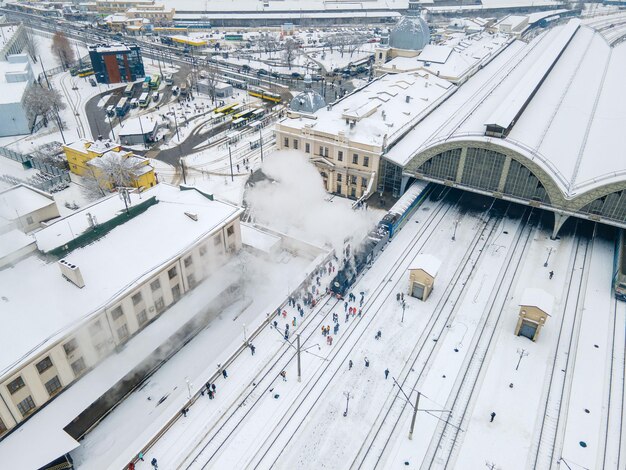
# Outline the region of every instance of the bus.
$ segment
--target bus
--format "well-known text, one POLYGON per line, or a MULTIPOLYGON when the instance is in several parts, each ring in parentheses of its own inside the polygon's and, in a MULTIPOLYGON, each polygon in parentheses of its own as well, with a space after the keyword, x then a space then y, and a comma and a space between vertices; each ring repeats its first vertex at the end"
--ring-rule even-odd
POLYGON ((161 83, 161 76, 157 74, 158 75, 154 75, 150 78, 149 87, 151 89, 158 89, 161 83))
POLYGON ((115 107, 115 112, 117 116, 121 118, 122 117, 127 113, 130 107, 130 103, 127 97, 122 97, 115 107))
POLYGON ((246 111, 241 111, 237 113, 234 115, 234 119, 238 119, 242 118, 247 120, 248 119, 251 117, 254 111, 252 110, 244 110, 246 111))
POLYGON ((256 120, 262 118, 265 114, 265 109, 260 108, 253 111, 252 115, 252 119, 256 120))
POLYGON ((224 38, 228 41, 243 41, 243 35, 241 34, 225 34, 224 38))
POLYGON ((237 105, 224 112, 224 114, 230 114, 235 115, 243 111, 244 105, 242 104, 237 104, 237 105))
POLYGON ((145 92, 143 93, 142 93, 139 99, 139 106, 143 108, 147 107, 150 102, 150 97, 149 93, 145 92))
POLYGON ((128 84, 125 89, 123 95, 129 97, 133 95, 133 86, 135 86, 131 83, 132 84, 128 84))
POLYGON ((247 119, 242 117, 243 118, 240 118, 233 120, 231 127, 235 129, 241 128, 242 127, 246 125, 247 119))
POLYGON ((233 108, 239 104, 236 102, 234 102, 221 107, 220 107, 215 110, 215 113, 219 114, 228 113, 233 108))
POLYGON ((171 74, 166 75, 165 80, 165 84, 168 86, 172 86, 173 84, 173 74, 169 73, 171 74))
POLYGON ((84 68, 78 71, 77 74, 80 77, 85 77, 89 76, 94 75, 95 72, 94 71, 91 67, 86 67, 88 68, 84 68))
POLYGON ((259 98, 263 100, 268 101, 275 103, 280 103, 283 99, 278 94, 263 90, 264 89, 253 87, 248 88, 248 95, 259 98))
POLYGON ((151 77, 147 76, 149 77, 145 77, 143 82, 142 85, 142 90, 148 90, 150 87, 151 77))

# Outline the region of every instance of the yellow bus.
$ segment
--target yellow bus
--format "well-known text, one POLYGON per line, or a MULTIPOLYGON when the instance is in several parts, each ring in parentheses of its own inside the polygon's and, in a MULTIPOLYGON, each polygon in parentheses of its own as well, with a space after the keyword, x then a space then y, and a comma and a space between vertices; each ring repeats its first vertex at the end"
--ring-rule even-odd
POLYGON ((216 109, 215 112, 216 113, 220 114, 227 113, 231 112, 231 111, 234 107, 238 105, 237 101, 233 103, 229 104, 216 109))

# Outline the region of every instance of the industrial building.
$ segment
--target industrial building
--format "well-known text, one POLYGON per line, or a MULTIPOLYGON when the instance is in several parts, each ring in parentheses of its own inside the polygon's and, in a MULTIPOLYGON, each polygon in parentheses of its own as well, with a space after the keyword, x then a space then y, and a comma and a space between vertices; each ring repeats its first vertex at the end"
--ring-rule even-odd
POLYGON ((107 45, 101 45, 89 46, 88 51, 97 82, 106 84, 135 81, 144 77, 145 75, 144 67, 140 48, 136 45, 112 44, 107 45))
POLYGON ((27 54, 16 54, 7 56, 6 60, 0 60, 0 93, 2 97, 0 101, 0 112, 4 118, 0 120, 0 137, 29 134, 33 123, 27 114, 24 104, 25 95, 28 88, 34 81, 34 75, 27 54))
MULTIPOLYGON (((32 443, 28 435, 38 427, 31 426, 16 435, 9 432, 36 414, 38 410, 78 380, 107 356, 121 352, 126 343, 151 323, 167 314, 167 309, 229 259, 241 246, 239 218, 243 210, 189 187, 183 189, 163 184, 142 193, 131 193, 125 199, 112 195, 55 222, 35 233, 37 251, 0 271, 0 295, 6 300, 0 312, 3 327, 0 333, 3 345, 0 362, 0 442, 5 433, 13 450, 20 448, 20 438, 32 443), (33 328, 23 329, 25 323, 33 328)), ((39 453, 40 466, 77 446, 77 442, 59 428, 46 434, 49 445, 39 453)), ((97 385, 103 393, 116 384, 105 382, 97 385)), ((92 389, 86 397, 90 403, 97 398, 92 389)))

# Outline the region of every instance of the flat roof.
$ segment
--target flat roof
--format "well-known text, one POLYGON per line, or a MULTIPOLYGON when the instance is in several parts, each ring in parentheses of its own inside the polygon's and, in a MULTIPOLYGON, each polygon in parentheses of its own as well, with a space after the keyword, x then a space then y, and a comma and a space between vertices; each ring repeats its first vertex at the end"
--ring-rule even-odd
MULTIPOLYGON (((242 209, 221 201, 212 201, 194 189, 184 190, 162 183, 140 194, 142 201, 154 196, 158 202, 87 246, 72 251, 64 259, 80 268, 86 285, 81 289, 62 277, 56 261, 32 255, 8 269, 0 270, 0 296, 8 298, 0 312, 0 341, 3 345, 0 355, 0 377, 20 364, 31 359, 53 342, 63 337, 78 324, 105 306, 123 292, 128 291, 185 251, 189 246, 240 214, 242 209), (191 220, 184 212, 197 213, 198 221, 191 220), (37 286, 37 295, 33 295, 33 286, 37 286), (29 324, 29 329, 22 328, 25 322, 29 324)), ((77 236, 88 226, 86 213, 100 214, 97 203, 59 220, 38 233, 37 240, 40 246, 46 240, 48 246, 60 246, 54 238, 67 239, 68 231, 77 236)), ((114 214, 119 213, 121 200, 116 195, 101 201, 114 214), (113 200, 118 200, 117 211, 111 206, 113 200)), ((130 195, 135 204, 139 195, 130 195)))
POLYGON ((0 259, 17 251, 27 246, 36 243, 34 238, 31 234, 26 234, 19 230, 14 229, 0 235, 0 259))
MULTIPOLYGON (((386 158, 403 167, 419 153, 437 144, 456 140, 490 142, 516 151, 536 163, 551 176, 567 199, 601 186, 626 179, 626 165, 623 158, 618 158, 626 147, 626 135, 623 131, 626 126, 626 94, 623 87, 623 78, 626 74, 626 42, 611 46, 602 34, 587 26, 579 26, 560 53, 554 53, 553 46, 573 27, 565 25, 553 28, 542 34, 528 44, 517 40, 485 67, 460 86, 458 91, 412 129, 410 133, 387 153, 386 158), (497 110, 508 105, 521 111, 505 139, 485 136, 486 125, 497 110), (535 81, 537 89, 523 92, 529 101, 522 104, 519 99, 519 88, 530 72, 536 77, 535 71, 547 71, 544 79, 535 81)), ((510 122, 510 117, 506 116, 501 122, 510 122)))
POLYGON ((553 295, 539 288, 526 288, 521 296, 519 304, 521 306, 532 306, 541 309, 545 314, 551 315, 555 299, 553 295))
POLYGON ((14 220, 25 215, 47 207, 56 204, 52 196, 46 196, 46 193, 22 184, 21 184, 0 192, 0 217, 9 220, 14 220))
POLYGON ((121 136, 125 136, 142 135, 149 134, 155 131, 158 126, 157 120, 145 117, 142 120, 139 116, 135 118, 127 119, 124 123, 124 127, 118 130, 118 134, 121 136))
POLYGON ((449 82, 423 70, 383 76, 369 83, 364 87, 333 104, 330 108, 323 108, 314 113, 315 119, 286 118, 279 123, 287 127, 301 129, 305 127, 333 135, 343 132, 348 139, 365 145, 382 146, 386 137, 387 143, 395 141, 410 126, 415 124, 428 109, 445 95, 456 87, 449 82), (353 127, 345 121, 357 121, 353 127))

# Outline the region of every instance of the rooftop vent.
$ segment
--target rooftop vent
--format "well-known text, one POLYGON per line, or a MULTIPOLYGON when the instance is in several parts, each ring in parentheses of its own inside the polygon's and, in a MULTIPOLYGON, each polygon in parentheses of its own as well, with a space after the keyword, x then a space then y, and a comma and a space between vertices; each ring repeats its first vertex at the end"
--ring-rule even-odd
POLYGON ((84 287, 85 285, 80 269, 75 265, 68 262, 64 259, 60 259, 58 263, 63 277, 74 284, 80 288, 84 287))
POLYGON ((411 96, 409 95, 407 95, 405 99, 406 104, 407 103, 410 103, 411 99, 411 96))
POLYGON ((198 215, 193 213, 185 212, 185 215, 189 217, 191 219, 195 221, 198 221, 198 215))

